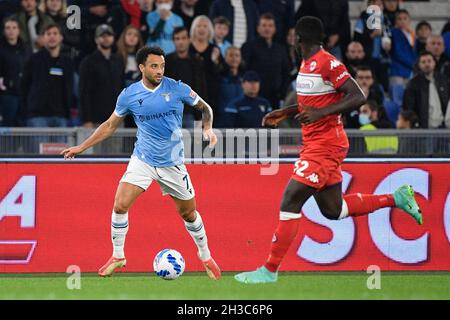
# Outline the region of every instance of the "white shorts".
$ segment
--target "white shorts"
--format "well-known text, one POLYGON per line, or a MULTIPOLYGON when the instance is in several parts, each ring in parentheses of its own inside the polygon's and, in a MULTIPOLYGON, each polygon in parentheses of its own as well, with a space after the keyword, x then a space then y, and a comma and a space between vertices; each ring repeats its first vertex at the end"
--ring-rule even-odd
POLYGON ((140 187, 146 191, 153 181, 154 179, 159 183, 163 196, 168 194, 180 200, 190 200, 195 196, 195 192, 191 182, 190 177, 184 164, 176 166, 166 167, 154 167, 144 162, 135 156, 132 156, 127 167, 127 169, 120 182, 126 182, 140 187))

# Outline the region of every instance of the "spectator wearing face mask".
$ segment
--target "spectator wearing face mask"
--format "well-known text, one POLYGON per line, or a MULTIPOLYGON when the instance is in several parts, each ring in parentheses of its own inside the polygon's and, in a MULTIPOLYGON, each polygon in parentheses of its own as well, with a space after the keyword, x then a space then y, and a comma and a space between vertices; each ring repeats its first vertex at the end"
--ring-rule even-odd
POLYGON ((147 23, 149 30, 149 37, 147 40, 147 45, 151 46, 156 45, 162 48, 166 55, 175 52, 175 46, 173 42, 173 32, 176 27, 179 27, 184 25, 183 21, 181 17, 172 12, 173 0, 156 0, 156 10, 149 13, 147 17, 147 23))
MULTIPOLYGON (((360 130, 366 130, 389 129, 393 127, 387 119, 384 108, 373 101, 367 101, 367 103, 360 107, 359 116, 360 130)), ((368 153, 377 154, 392 154, 397 152, 399 143, 397 136, 368 136, 364 136, 365 146, 368 153)))
POLYGON ((387 120, 385 111, 383 106, 379 105, 374 101, 368 100, 366 104, 362 105, 359 110, 359 117, 360 129, 368 128, 366 126, 370 125, 377 129, 385 128, 392 128, 391 123, 387 120))

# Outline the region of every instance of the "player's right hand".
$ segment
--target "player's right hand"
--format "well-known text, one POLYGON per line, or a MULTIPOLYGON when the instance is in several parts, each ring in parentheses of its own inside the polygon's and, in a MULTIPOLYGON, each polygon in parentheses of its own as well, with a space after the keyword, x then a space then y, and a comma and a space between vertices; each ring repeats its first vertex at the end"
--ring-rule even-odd
POLYGON ((279 122, 287 118, 287 116, 284 110, 282 109, 278 109, 280 110, 275 110, 265 115, 262 121, 262 126, 265 127, 270 127, 275 128, 277 127, 279 122))
POLYGON ((79 146, 75 146, 63 150, 63 151, 59 154, 64 155, 64 159, 72 159, 76 156, 75 155, 82 153, 84 150, 79 146))

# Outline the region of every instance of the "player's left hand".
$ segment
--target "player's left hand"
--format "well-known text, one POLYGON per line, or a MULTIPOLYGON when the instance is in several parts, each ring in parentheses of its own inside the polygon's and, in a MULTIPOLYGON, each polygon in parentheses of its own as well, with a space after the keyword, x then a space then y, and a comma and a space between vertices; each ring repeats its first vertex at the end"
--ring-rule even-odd
POLYGON ((211 148, 212 148, 216 145, 217 141, 217 138, 213 130, 214 129, 207 129, 203 131, 203 135, 204 139, 210 142, 208 146, 211 148))
POLYGON ((295 119, 300 121, 302 124, 307 125, 315 122, 325 116, 324 112, 322 108, 316 108, 309 106, 303 106, 303 111, 295 116, 295 119))

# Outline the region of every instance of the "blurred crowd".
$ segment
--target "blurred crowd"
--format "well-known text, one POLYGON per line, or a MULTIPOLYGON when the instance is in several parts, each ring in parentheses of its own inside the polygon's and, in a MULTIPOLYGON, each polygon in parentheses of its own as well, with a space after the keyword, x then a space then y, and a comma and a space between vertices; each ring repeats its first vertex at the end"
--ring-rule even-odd
MULTIPOLYGON (((272 110, 296 104, 296 79, 301 58, 295 48, 294 24, 300 17, 308 15, 317 16, 323 21, 326 33, 323 46, 345 64, 368 98, 367 104, 342 117, 346 128, 450 128, 450 21, 440 30, 434 30, 428 21, 421 21, 413 28, 410 14, 399 0, 369 0, 366 6, 375 5, 380 9, 372 14, 364 10, 353 27, 349 21, 349 0, 79 0, 0 0, 0 18, 2 22, 2 36, 0 42, 0 126, 56 127, 79 126, 94 128, 107 119, 115 108, 116 99, 123 88, 141 79, 136 59, 136 51, 144 45, 159 45, 166 53, 165 75, 188 84, 212 106, 215 115, 214 126, 221 128, 259 128, 264 115, 272 110)), ((190 129, 201 116, 193 108, 185 107, 183 126, 190 129)), ((295 121, 285 121, 281 127, 299 127, 295 121)), ((135 127, 133 119, 127 118, 124 127, 135 127)))

